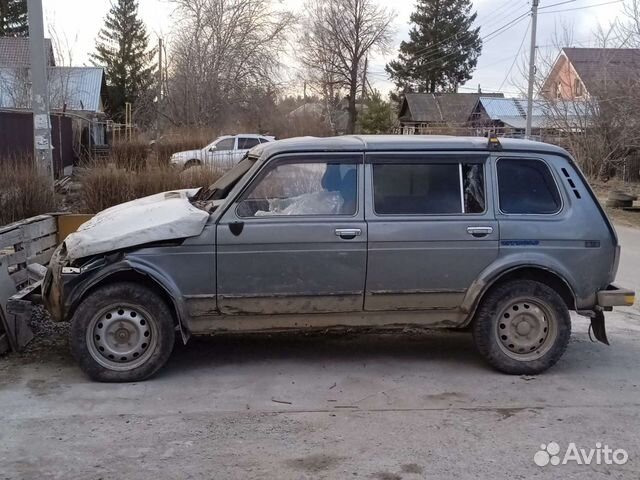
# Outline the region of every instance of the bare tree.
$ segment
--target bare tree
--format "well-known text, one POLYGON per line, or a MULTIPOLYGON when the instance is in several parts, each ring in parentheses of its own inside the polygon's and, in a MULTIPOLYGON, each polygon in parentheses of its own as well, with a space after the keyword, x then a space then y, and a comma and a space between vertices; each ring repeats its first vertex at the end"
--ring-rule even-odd
POLYGON ((268 95, 275 87, 278 81, 280 65, 279 58, 283 51, 287 32, 293 24, 292 14, 272 9, 269 0, 172 0, 176 7, 177 21, 170 51, 167 82, 165 94, 168 114, 177 124, 204 125, 219 127, 225 126, 238 109, 250 108, 256 91, 261 91, 268 95))
MULTIPOLYGON (((571 25, 563 24, 558 27, 550 44, 539 49, 537 63, 536 88, 542 101, 539 106, 544 109, 546 140, 563 145, 571 151, 586 174, 594 178, 609 178, 612 173, 626 171, 640 150, 640 116, 634 106, 640 102, 638 90, 638 72, 640 65, 627 64, 627 57, 624 50, 617 50, 633 44, 635 19, 629 17, 627 22, 617 21, 607 26, 600 26, 587 42, 576 42, 571 25), (589 72, 587 89, 583 89, 582 83, 572 73, 568 64, 558 63, 563 47, 594 47, 590 52, 592 65, 589 72), (548 81, 552 73, 556 73, 554 83, 548 81), (564 68, 566 72, 553 72, 554 68, 564 68)), ((526 79, 526 59, 520 67, 521 79, 526 79)), ((523 85, 515 85, 523 92, 523 85)), ((633 5, 640 0, 630 0, 633 5)), ((627 9, 632 12, 639 10, 627 9)))
POLYGON ((373 53, 386 52, 390 46, 393 35, 392 23, 396 14, 375 4, 375 0, 309 0, 303 34, 300 39, 302 50, 300 57, 302 63, 310 73, 310 80, 319 85, 325 99, 333 101, 337 92, 347 91, 349 119, 347 133, 354 133, 357 121, 357 94, 362 84, 363 70, 367 56, 373 53))

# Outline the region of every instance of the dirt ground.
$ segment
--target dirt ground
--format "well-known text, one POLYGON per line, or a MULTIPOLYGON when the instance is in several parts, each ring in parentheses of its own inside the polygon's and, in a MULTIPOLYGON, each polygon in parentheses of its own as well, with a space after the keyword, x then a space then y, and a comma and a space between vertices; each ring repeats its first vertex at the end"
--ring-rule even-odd
MULTIPOLYGON (((610 191, 617 190, 636 196, 640 199, 640 183, 623 182, 616 179, 613 179, 607 182, 597 181, 591 181, 590 183, 596 195, 610 218, 618 224, 633 227, 640 228, 640 211, 629 211, 621 209, 608 208, 605 204, 610 191)), ((634 207, 640 207, 640 201, 634 201, 634 207)))
MULTIPOLYGON (((574 331, 567 353, 555 368, 540 376, 508 376, 493 371, 477 356, 468 333, 434 332, 399 335, 292 335, 203 338, 176 349, 168 365, 151 381, 128 384, 93 384, 80 372, 67 352, 65 326, 53 326, 37 316, 34 320, 41 335, 24 354, 0 357, 0 479, 284 479, 341 479, 408 480, 426 478, 550 478, 640 478, 640 309, 637 305, 608 315, 609 347, 589 341, 586 319, 574 316, 574 331), (628 452, 629 461, 623 465, 565 465, 538 467, 532 460, 542 445, 554 441, 564 450, 573 441, 578 448, 592 449, 597 442, 628 452)), ((619 282, 640 291, 640 229, 618 227, 623 249, 619 282)))

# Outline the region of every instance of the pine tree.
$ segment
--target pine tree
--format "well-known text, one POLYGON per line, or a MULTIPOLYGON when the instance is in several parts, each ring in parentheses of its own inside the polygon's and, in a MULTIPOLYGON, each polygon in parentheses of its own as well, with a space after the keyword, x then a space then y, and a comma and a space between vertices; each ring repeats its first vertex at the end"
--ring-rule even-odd
POLYGON ((124 117, 125 103, 129 102, 133 104, 148 98, 153 85, 156 66, 154 62, 155 52, 149 48, 149 38, 144 23, 138 16, 138 0, 114 0, 105 21, 104 26, 100 31, 96 43, 96 52, 91 55, 92 64, 105 67, 105 73, 107 84, 109 88, 109 109, 112 116, 117 120, 122 121, 124 117))
POLYGON ((27 4, 27 0, 0 0, 0 36, 10 36, 14 37, 23 36, 28 36, 28 25, 27 4))
POLYGON ((363 133, 368 134, 381 134, 390 133, 393 122, 393 114, 391 104, 383 99, 379 91, 374 90, 371 95, 367 99, 365 103, 367 107, 366 111, 360 116, 360 125, 363 133))
POLYGON ((389 63, 386 68, 401 93, 415 92, 428 93, 457 91, 458 86, 470 79, 482 49, 482 41, 479 35, 479 28, 472 28, 477 14, 471 12, 471 0, 418 0, 416 9, 410 18, 413 27, 410 32, 410 39, 401 43, 398 59, 389 63))

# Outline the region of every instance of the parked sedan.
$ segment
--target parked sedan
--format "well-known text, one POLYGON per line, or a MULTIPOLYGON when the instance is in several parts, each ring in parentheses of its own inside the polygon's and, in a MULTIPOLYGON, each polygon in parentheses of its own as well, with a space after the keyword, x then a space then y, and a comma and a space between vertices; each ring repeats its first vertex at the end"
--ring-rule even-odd
POLYGON ((242 134, 238 135, 228 135, 217 138, 214 142, 199 150, 184 151, 173 154, 169 163, 180 167, 187 168, 204 164, 217 166, 225 168, 229 168, 239 162, 250 149, 262 143, 267 143, 275 140, 276 137, 253 134, 242 134))

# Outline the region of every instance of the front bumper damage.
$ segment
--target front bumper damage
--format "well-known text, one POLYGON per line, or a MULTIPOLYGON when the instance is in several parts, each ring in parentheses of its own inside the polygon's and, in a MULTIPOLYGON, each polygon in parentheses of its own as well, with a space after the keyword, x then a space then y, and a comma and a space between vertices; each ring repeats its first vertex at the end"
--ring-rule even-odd
POLYGON ((592 331, 595 339, 607 345, 610 345, 606 333, 604 311, 612 311, 614 307, 624 306, 629 307, 635 303, 635 291, 627 289, 611 284, 605 289, 597 292, 596 297, 597 303, 593 310, 578 311, 579 314, 589 317, 591 319, 590 332, 592 331))

